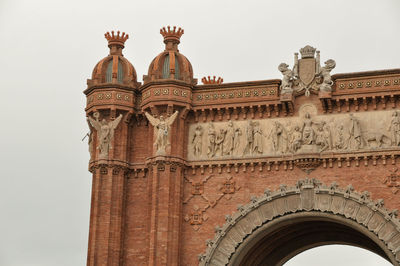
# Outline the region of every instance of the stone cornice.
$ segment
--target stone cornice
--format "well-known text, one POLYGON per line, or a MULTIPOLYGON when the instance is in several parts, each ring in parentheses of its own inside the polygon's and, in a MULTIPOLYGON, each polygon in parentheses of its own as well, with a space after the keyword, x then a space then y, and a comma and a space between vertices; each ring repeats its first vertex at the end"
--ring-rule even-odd
POLYGON ((352 78, 359 78, 375 76, 379 76, 396 74, 400 74, 400 68, 396 68, 398 69, 388 69, 369 71, 356 72, 344 73, 340 73, 332 75, 332 79, 334 80, 352 78))

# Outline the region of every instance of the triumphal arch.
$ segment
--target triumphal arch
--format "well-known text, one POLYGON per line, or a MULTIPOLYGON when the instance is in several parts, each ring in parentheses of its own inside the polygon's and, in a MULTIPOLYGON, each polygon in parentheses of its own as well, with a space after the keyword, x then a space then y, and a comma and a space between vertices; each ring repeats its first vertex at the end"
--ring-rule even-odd
POLYGON ((151 63, 142 83, 138 82, 134 66, 121 54, 128 35, 118 32, 105 33, 110 53, 95 66, 84 92, 87 98, 86 113, 90 129, 89 144, 90 158, 89 169, 93 176, 89 243, 87 265, 281 265, 297 254, 309 248, 334 243, 358 246, 376 253, 395 265, 400 263, 400 225, 396 209, 400 207, 400 110, 400 69, 333 74, 337 62, 308 44, 294 54, 293 62, 275 64, 282 75, 280 79, 224 83, 222 78, 206 77, 198 83, 190 62, 177 48, 184 30, 174 27, 167 27, 160 30, 166 47, 151 63))

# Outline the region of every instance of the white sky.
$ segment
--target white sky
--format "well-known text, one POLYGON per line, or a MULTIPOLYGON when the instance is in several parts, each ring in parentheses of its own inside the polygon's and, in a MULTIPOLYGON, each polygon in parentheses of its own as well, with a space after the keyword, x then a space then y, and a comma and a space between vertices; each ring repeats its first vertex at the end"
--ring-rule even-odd
MULTIPOLYGON (((87 170, 88 155, 87 144, 80 141, 88 130, 84 115, 85 98, 82 92, 95 64, 108 53, 104 32, 115 29, 128 32, 131 37, 126 43, 125 56, 134 64, 140 80, 151 61, 164 47, 159 30, 161 26, 176 25, 183 27, 185 32, 181 39, 180 50, 192 63, 196 79, 209 75, 222 76, 226 82, 281 78, 277 66, 283 61, 293 66, 293 53, 308 43, 321 51, 321 60, 336 59, 337 66, 332 73, 337 73, 394 68, 399 68, 400 56, 399 50, 400 0, 318 1, 297 0, 275 1, 229 0, 219 1, 150 1, 112 1, 0 0, 0 49, 2 53, 0 67, 0 92, 3 100, 1 105, 0 156, 0 212, 2 216, 0 224, 0 265, 15 266, 60 266, 85 265, 89 222, 91 178, 87 170)), ((329 254, 313 250, 298 257, 290 266, 310 265, 310 261, 329 266, 329 254)), ((388 265, 374 254, 369 265, 388 265)), ((353 249, 350 253, 339 253, 349 257, 366 256, 353 249)), ((349 260, 339 265, 357 265, 349 260)), ((336 247, 324 247, 343 252, 336 247)))

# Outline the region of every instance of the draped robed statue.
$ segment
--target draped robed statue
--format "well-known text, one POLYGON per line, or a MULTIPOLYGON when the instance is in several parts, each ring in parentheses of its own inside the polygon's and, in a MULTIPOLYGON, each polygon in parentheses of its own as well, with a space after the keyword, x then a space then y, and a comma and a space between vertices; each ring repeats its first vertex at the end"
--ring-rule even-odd
POLYGON ((156 154, 160 155, 164 155, 166 152, 166 148, 169 143, 168 142, 170 127, 176 118, 178 114, 178 110, 169 117, 165 119, 163 115, 158 118, 154 117, 147 112, 145 112, 145 114, 150 123, 153 125, 157 132, 155 141, 154 146, 155 144, 157 149, 156 154))
POLYGON ((101 150, 100 151, 99 154, 99 158, 102 159, 106 159, 108 158, 109 150, 112 149, 111 142, 113 138, 114 134, 114 131, 120 122, 123 117, 121 113, 115 120, 107 122, 104 118, 100 122, 99 119, 99 114, 100 113, 96 112, 92 115, 96 118, 94 119, 89 116, 88 121, 92 127, 93 126, 96 129, 97 133, 98 144, 97 149, 101 150))

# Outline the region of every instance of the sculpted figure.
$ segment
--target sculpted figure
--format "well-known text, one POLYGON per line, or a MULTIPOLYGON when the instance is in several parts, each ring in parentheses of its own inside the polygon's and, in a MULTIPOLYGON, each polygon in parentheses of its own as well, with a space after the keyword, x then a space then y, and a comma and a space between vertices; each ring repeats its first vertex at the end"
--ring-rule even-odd
POLYGON ((253 122, 250 120, 248 120, 248 123, 246 127, 246 145, 243 153, 244 155, 253 152, 254 139, 254 135, 253 122))
POLYGON ((359 149, 361 148, 363 144, 362 141, 362 133, 360 123, 358 119, 351 114, 349 114, 350 123, 349 134, 350 134, 347 146, 352 149, 359 149))
POLYGON ((330 127, 327 123, 323 123, 324 137, 326 141, 328 146, 328 150, 332 150, 333 149, 332 136, 330 127))
POLYGON ((114 134, 114 131, 120 122, 122 118, 122 114, 121 114, 113 121, 108 122, 104 119, 102 119, 101 123, 98 119, 99 115, 95 113, 94 115, 96 119, 94 119, 89 116, 88 119, 90 124, 96 129, 97 133, 98 145, 97 149, 101 150, 100 151, 99 158, 102 159, 107 159, 108 157, 109 149, 112 149, 111 142, 113 138, 114 134))
POLYGON ((313 128, 312 127, 313 122, 309 113, 306 113, 305 116, 303 124, 302 133, 302 140, 303 144, 309 145, 314 144, 315 140, 315 133, 313 128))
POLYGON ((150 123, 157 129, 155 144, 157 148, 157 154, 165 154, 165 150, 167 145, 168 145, 168 139, 170 127, 176 118, 178 114, 178 111, 174 111, 176 112, 166 119, 162 116, 161 115, 159 119, 154 117, 147 112, 145 112, 145 114, 150 123))
POLYGON ((299 150, 302 144, 302 133, 300 132, 300 128, 299 126, 295 126, 294 130, 291 135, 290 142, 290 148, 291 152, 295 153, 298 149, 299 150))
POLYGON ((223 156, 224 154, 223 144, 225 139, 225 134, 226 136, 227 131, 223 129, 220 129, 220 133, 217 135, 215 143, 216 145, 215 149, 215 153, 217 153, 217 151, 220 151, 220 155, 223 156))
POLYGON ((320 147, 320 152, 322 152, 328 149, 329 145, 328 140, 326 137, 325 132, 323 126, 324 125, 319 125, 317 129, 315 141, 315 144, 320 147))
POLYGON ((260 154, 262 154, 263 150, 262 139, 262 131, 260 127, 260 125, 258 121, 254 122, 253 133, 254 131, 254 139, 253 152, 260 154))
POLYGON ((215 125, 211 122, 210 121, 208 128, 208 148, 207 153, 208 157, 213 157, 215 156, 216 146, 216 132, 214 126, 215 125))
POLYGON ((335 147, 337 150, 341 150, 346 149, 344 134, 344 129, 343 125, 339 125, 338 129, 337 130, 337 134, 336 138, 335 147))
POLYGON ((333 68, 335 68, 336 64, 336 62, 332 59, 330 59, 325 62, 325 66, 323 67, 321 67, 320 71, 317 75, 317 76, 321 76, 323 80, 321 85, 320 88, 321 91, 330 92, 332 91, 332 87, 333 83, 330 73, 333 68))
POLYGON ((242 134, 242 130, 240 128, 236 128, 235 130, 234 143, 234 152, 237 153, 238 148, 240 144, 240 139, 242 134))
POLYGON ((273 126, 268 136, 268 138, 272 138, 273 148, 275 152, 287 153, 287 141, 288 140, 286 131, 283 126, 282 124, 277 121, 275 121, 273 126))
POLYGON ((226 131, 225 140, 223 145, 224 147, 224 154, 227 155, 233 155, 235 136, 235 131, 233 123, 230 119, 228 122, 228 123, 226 131))
POLYGON ((391 145, 394 146, 400 146, 400 117, 397 111, 394 111, 392 114, 392 118, 389 126, 388 129, 391 135, 391 145))
POLYGON ((193 152, 195 156, 200 156, 202 152, 202 141, 203 129, 201 125, 198 125, 195 129, 192 141, 193 145, 193 152))
POLYGON ((282 74, 283 75, 282 80, 282 84, 281 82, 280 89, 282 94, 287 93, 292 93, 293 91, 292 87, 292 83, 294 76, 294 75, 293 71, 288 68, 290 66, 285 63, 281 63, 278 67, 278 69, 282 74))

